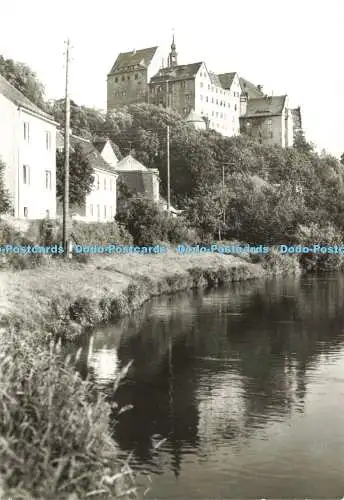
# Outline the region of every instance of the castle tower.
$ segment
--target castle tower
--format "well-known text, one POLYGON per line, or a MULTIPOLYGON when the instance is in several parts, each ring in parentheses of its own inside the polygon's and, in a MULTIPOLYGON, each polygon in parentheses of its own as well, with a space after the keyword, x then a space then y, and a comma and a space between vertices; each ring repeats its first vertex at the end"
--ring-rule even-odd
POLYGON ((174 34, 173 33, 173 38, 171 46, 171 52, 169 53, 168 60, 168 67, 173 67, 177 66, 177 55, 175 42, 174 38, 174 34))

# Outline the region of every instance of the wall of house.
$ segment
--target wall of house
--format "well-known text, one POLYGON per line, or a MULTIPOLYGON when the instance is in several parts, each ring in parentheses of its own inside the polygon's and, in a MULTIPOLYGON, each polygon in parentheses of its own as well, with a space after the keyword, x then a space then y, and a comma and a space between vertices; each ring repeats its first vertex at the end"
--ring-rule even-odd
POLYGON ((16 111, 16 106, 0 94, 0 157, 6 165, 3 178, 5 187, 9 192, 13 206, 15 207, 17 198, 16 194, 18 161, 18 148, 16 144, 16 126, 15 128, 17 109, 16 111))
POLYGON ((104 148, 101 153, 102 158, 109 164, 114 167, 117 165, 118 161, 118 160, 109 142, 107 142, 104 147, 104 148))
POLYGON ((285 130, 284 115, 279 116, 243 118, 240 119, 241 127, 241 133, 245 134, 255 139, 261 140, 262 144, 271 145, 277 144, 283 147, 285 146, 285 130))
POLYGON ((52 218, 56 218, 56 126, 42 119, 32 115, 21 108, 17 113, 16 125, 18 133, 17 139, 17 143, 19 151, 18 164, 19 184, 17 194, 17 200, 15 216, 21 218, 27 217, 29 219, 42 219, 48 215, 52 218), (24 123, 27 128, 29 136, 24 137, 24 123), (28 176, 24 180, 24 165, 28 176), (46 134, 49 134, 48 143, 46 134))
POLYGON ((150 103, 166 108, 169 107, 175 110, 183 117, 187 116, 192 109, 194 109, 195 103, 195 84, 194 79, 190 79, 186 80, 178 80, 166 82, 158 83, 152 82, 150 85, 150 103))
POLYGON ((240 132, 240 125, 239 121, 240 111, 240 95, 241 91, 238 77, 236 76, 234 81, 230 90, 224 89, 213 84, 204 64, 197 74, 195 80, 195 110, 199 115, 208 117, 209 121, 209 126, 223 135, 228 136, 238 135, 240 132))
POLYGON ((293 123, 292 110, 288 108, 288 109, 285 110, 285 147, 292 147, 293 145, 294 138, 293 123))
POLYGON ((85 213, 84 215, 87 221, 92 222, 107 222, 112 221, 116 214, 117 204, 117 179, 118 175, 113 173, 107 172, 101 170, 95 169, 94 174, 94 183, 92 191, 86 196, 85 207, 85 213))

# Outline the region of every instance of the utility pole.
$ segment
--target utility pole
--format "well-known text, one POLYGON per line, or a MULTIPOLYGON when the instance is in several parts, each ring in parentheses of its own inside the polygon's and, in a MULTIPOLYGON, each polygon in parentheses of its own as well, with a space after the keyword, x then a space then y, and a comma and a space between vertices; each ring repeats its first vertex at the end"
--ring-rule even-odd
POLYGON ((70 141, 70 108, 69 85, 69 73, 70 51, 70 42, 68 38, 67 43, 66 56, 66 66, 65 89, 65 119, 64 142, 64 187, 63 210, 63 238, 64 254, 66 258, 71 258, 72 255, 69 243, 69 163, 70 141))
POLYGON ((170 128, 168 124, 167 126, 167 207, 169 213, 170 211, 170 128))

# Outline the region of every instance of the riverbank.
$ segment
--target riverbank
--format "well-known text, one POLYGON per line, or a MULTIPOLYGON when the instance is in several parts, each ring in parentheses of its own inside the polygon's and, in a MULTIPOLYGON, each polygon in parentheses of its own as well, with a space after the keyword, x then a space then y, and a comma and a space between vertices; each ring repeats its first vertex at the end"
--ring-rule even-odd
POLYGON ((201 254, 179 255, 171 250, 163 255, 139 255, 93 256, 85 263, 56 260, 43 267, 29 270, 0 272, 0 318, 2 328, 14 327, 21 330, 42 331, 55 336, 62 334, 70 338, 81 333, 84 328, 113 321, 135 310, 152 297, 189 289, 223 284, 236 281, 261 278, 271 273, 271 269, 264 268, 261 264, 253 264, 246 259, 230 255, 213 254, 201 254))

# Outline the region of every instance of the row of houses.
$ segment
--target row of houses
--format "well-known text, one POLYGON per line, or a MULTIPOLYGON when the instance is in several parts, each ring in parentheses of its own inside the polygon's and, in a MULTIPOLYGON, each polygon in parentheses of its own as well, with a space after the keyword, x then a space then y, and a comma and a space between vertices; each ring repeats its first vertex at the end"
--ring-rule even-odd
POLYGON ((198 62, 179 66, 175 41, 173 36, 170 52, 165 66, 162 50, 157 46, 119 54, 107 77, 107 110, 111 111, 120 106, 142 102, 148 102, 162 107, 174 109, 188 121, 193 123, 196 128, 210 128, 226 136, 246 134, 264 144, 270 145, 277 144, 283 147, 293 146, 294 137, 302 128, 300 107, 290 108, 288 95, 274 96, 265 94, 262 85, 255 85, 243 78, 236 72, 216 74, 208 69, 205 62, 198 62))
MULTIPOLYGON (((4 184, 10 195, 12 208, 10 215, 18 219, 42 219, 46 217, 57 218, 62 214, 62 204, 56 199, 56 151, 64 149, 64 137, 53 117, 44 112, 30 101, 4 78, 0 74, 0 158, 5 165, 4 184)), ((145 194, 166 209, 166 204, 159 194, 159 174, 157 169, 149 169, 130 155, 120 160, 116 156, 114 144, 109 140, 96 140, 92 142, 71 134, 70 141, 71 151, 78 144, 94 171, 94 181, 92 190, 85 198, 85 204, 70 207, 72 216, 77 219, 91 222, 96 221, 106 222, 114 219, 117 209, 117 193, 119 181, 124 182, 131 192, 145 194)))

